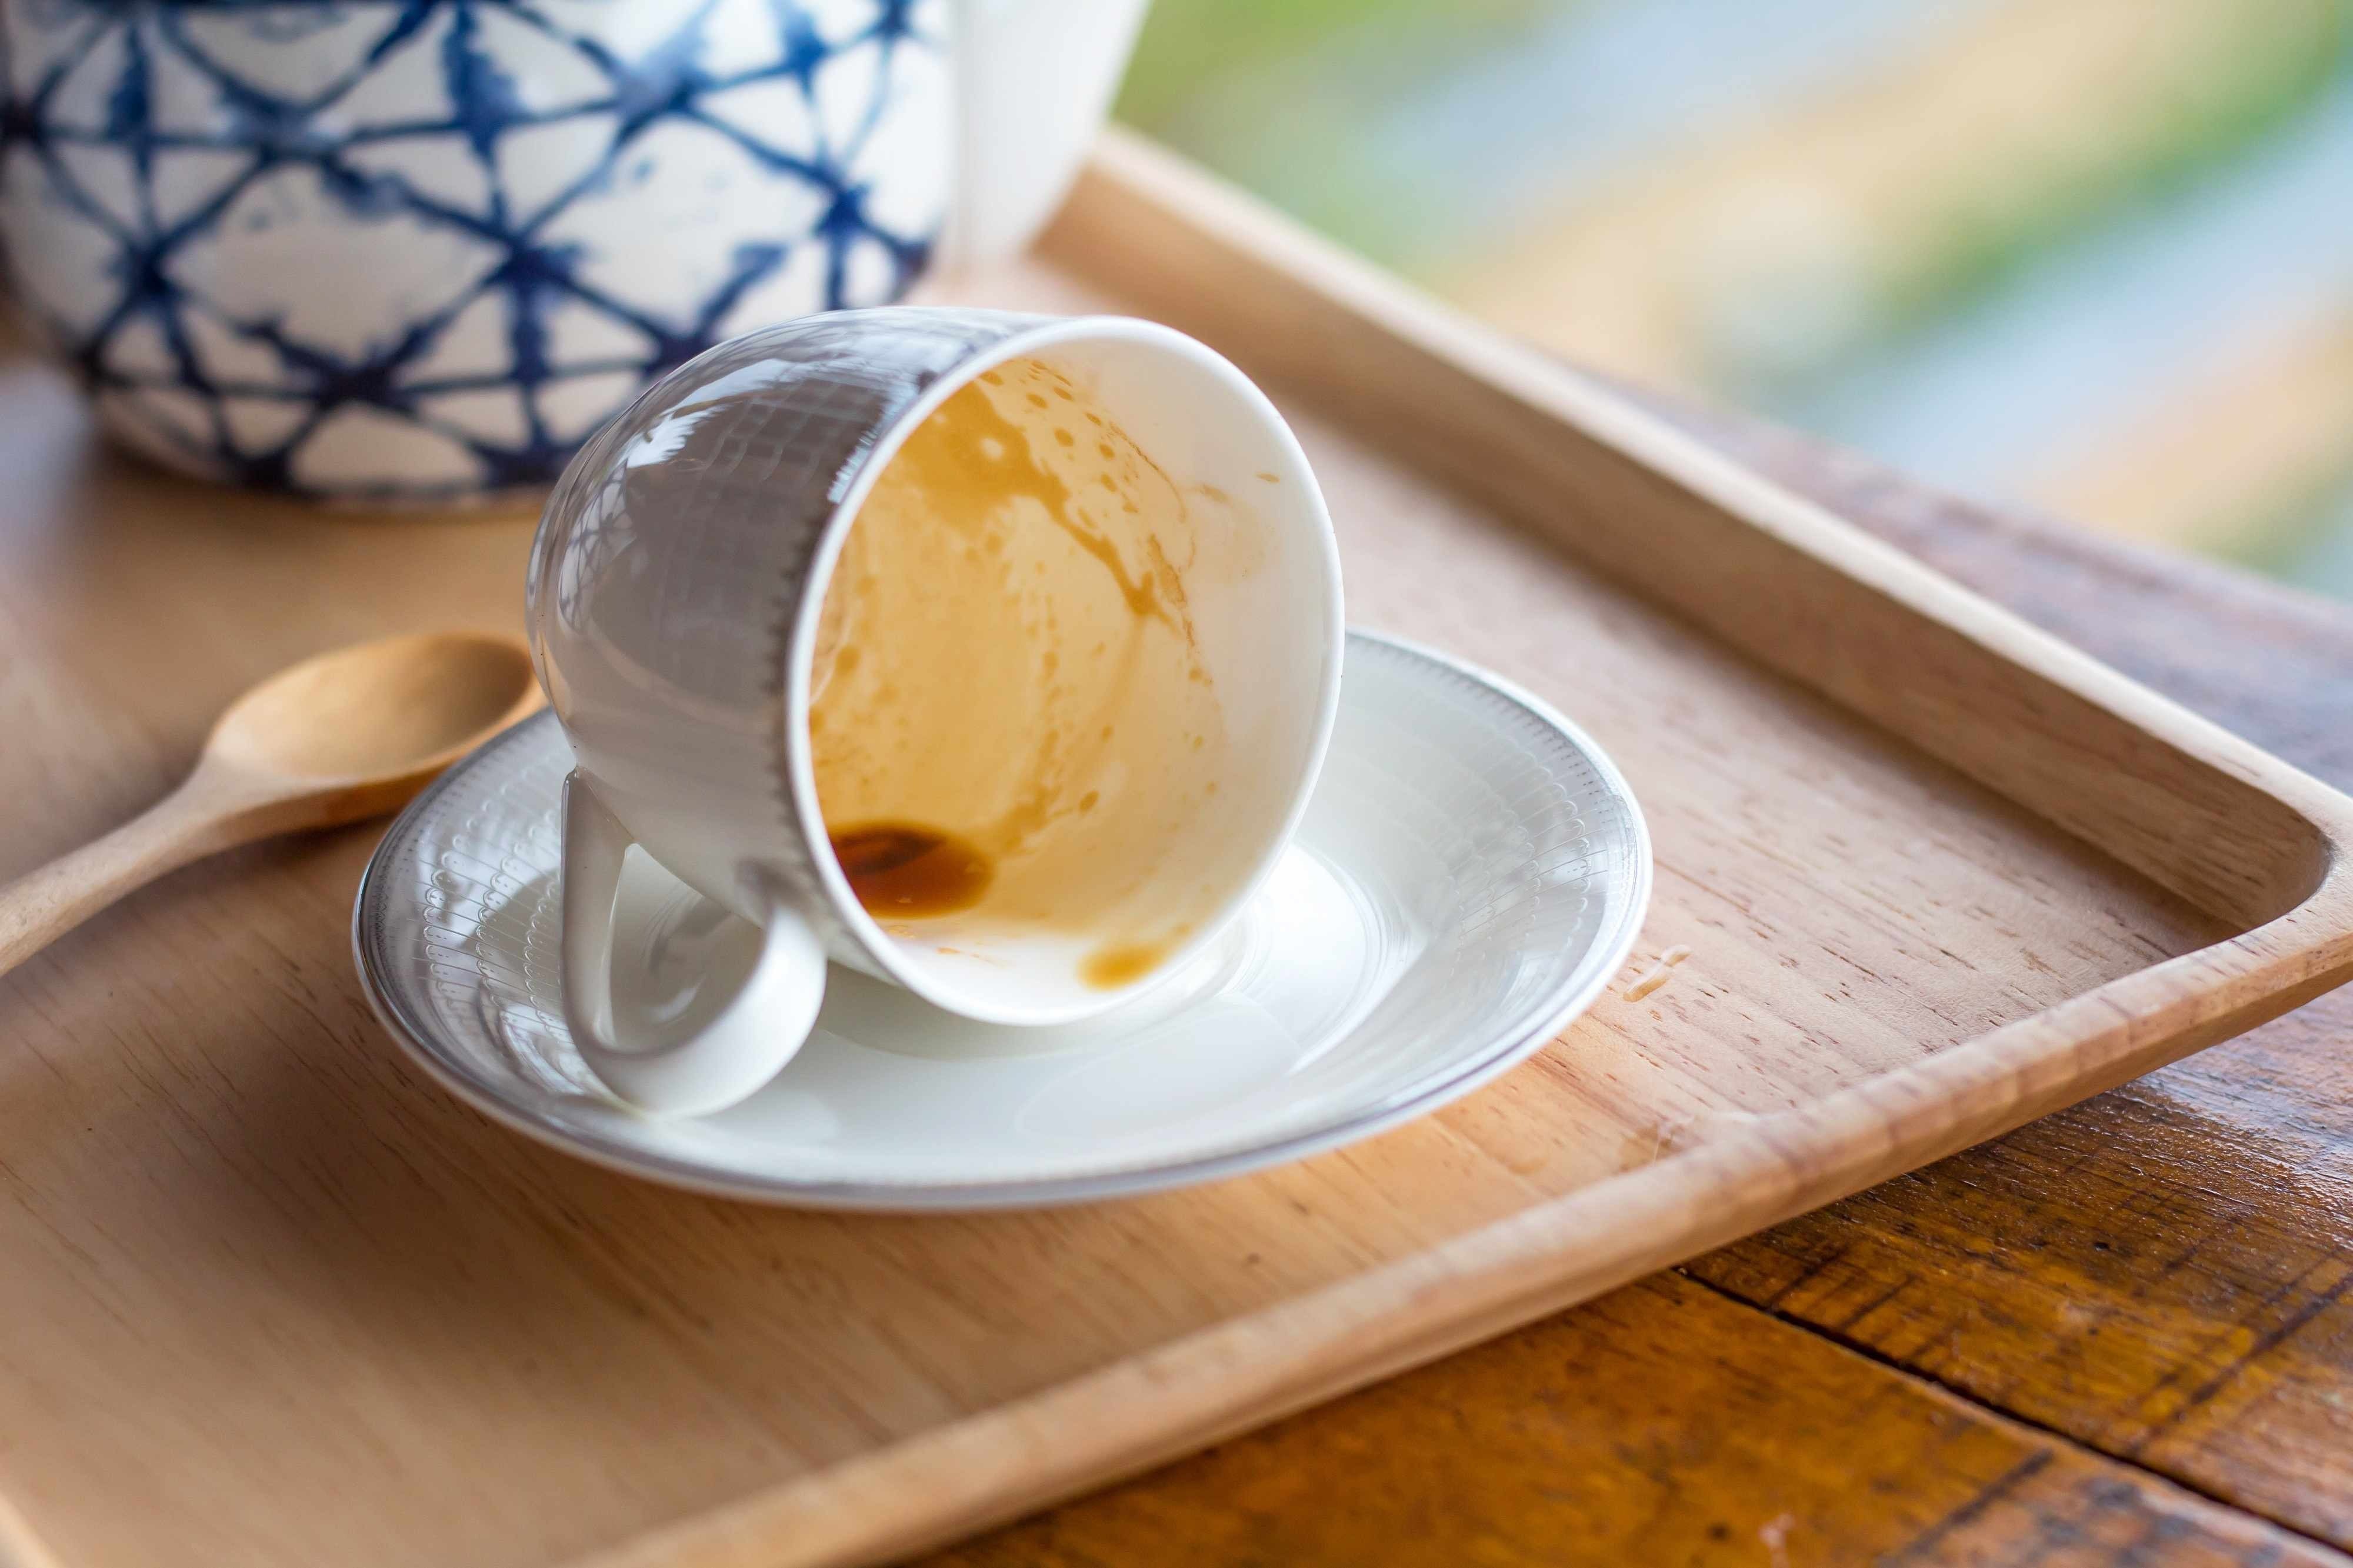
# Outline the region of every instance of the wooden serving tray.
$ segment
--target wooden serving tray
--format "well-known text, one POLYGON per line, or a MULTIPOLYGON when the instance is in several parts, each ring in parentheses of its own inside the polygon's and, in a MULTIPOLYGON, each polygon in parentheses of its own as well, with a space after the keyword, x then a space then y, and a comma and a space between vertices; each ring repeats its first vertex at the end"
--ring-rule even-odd
MULTIPOLYGON (((1641 954, 1693 950, 1655 994, 1610 995, 1530 1064, 1432 1119, 1290 1168, 1154 1198, 999 1216, 887 1218, 769 1211, 640 1185, 502 1132, 412 1072, 369 1018, 350 968, 343 922, 367 832, 251 852, 174 878, 0 984, 0 1562, 678 1565, 862 1563, 951 1538, 1426 1360, 2017 1125, 2289 1009, 2353 973, 2352 802, 1769 486, 1551 363, 1461 321, 1134 141, 1108 141, 1036 264, 962 291, 989 303, 1153 314, 1208 340, 1262 379, 1298 424, 1340 525, 1353 618, 1479 659, 1556 702, 1614 752, 1650 816, 1661 874, 1641 954)), ((185 765, 212 710, 248 679, 313 647, 398 626, 515 624, 529 517, 394 521, 294 512, 89 458, 86 421, 55 378, 21 370, 0 383, 0 448, 22 490, 0 510, 0 773, 11 811, 5 876, 123 816, 185 765)))

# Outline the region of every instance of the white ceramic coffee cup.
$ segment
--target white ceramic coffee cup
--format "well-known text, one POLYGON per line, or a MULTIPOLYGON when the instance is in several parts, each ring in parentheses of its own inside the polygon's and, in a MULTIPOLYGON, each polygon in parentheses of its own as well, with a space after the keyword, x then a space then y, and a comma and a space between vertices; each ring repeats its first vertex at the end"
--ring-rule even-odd
POLYGON ((1303 454, 1273 405, 1228 361, 1171 329, 1120 317, 1059 319, 970 310, 899 308, 823 314, 723 344, 662 379, 581 451, 547 502, 532 557, 527 607, 536 666, 576 758, 565 796, 563 971, 569 1026, 585 1060, 620 1099, 654 1113, 693 1114, 723 1108, 763 1086, 798 1049, 818 1016, 828 958, 899 985, 939 1008, 992 1025, 1064 1025, 1121 1005, 1216 936, 1272 868, 1304 810, 1336 713, 1344 632, 1337 554, 1327 511, 1303 454), (1098 406, 1175 480, 1252 497, 1247 514, 1264 536, 1249 569, 1185 584, 1198 655, 1219 694, 1233 761, 1253 787, 1222 792, 1183 826, 1188 843, 1254 846, 1198 921, 1149 976, 1111 990, 1082 984, 1063 943, 1007 939, 993 949, 956 952, 889 933, 860 907, 831 851, 817 794, 807 718, 818 622, 835 562, 867 495, 911 431, 946 398, 990 366, 1024 356, 1048 363, 1089 388, 1098 406), (614 951, 614 900, 632 843, 695 889, 761 928, 738 973, 709 976, 733 997, 695 1006, 676 1027, 635 1011, 625 1038, 616 1035, 615 981, 645 955, 614 951))

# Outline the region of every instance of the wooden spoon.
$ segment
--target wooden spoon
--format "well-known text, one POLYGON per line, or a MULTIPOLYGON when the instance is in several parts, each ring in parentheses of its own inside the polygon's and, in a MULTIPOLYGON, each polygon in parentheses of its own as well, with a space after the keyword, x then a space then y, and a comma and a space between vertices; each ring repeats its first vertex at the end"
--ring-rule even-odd
POLYGON ((291 667, 247 691, 215 722, 194 772, 176 791, 142 816, 102 837, 0 889, 0 973, 111 902, 169 870, 231 847, 281 834, 340 825, 393 811, 464 752, 535 710, 542 700, 525 647, 514 637, 452 633, 394 637, 329 652, 291 667))

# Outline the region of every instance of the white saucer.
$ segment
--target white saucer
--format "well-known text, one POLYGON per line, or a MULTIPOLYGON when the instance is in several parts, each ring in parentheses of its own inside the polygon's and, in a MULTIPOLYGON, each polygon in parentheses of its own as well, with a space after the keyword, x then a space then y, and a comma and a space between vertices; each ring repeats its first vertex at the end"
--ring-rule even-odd
MULTIPOLYGON (((1480 671, 1382 637, 1350 634, 1338 727, 1305 823, 1271 880, 1229 932, 1145 997, 1103 1020, 1043 1031, 970 1025, 836 965, 817 1034, 776 1080, 748 1101, 707 1119, 654 1121, 612 1101, 581 1061, 564 1026, 557 953, 557 800, 571 752, 551 715, 526 721, 459 763, 397 819, 368 866, 354 910, 355 954, 372 1003, 394 1036, 428 1072, 494 1119, 579 1156, 659 1182, 758 1201, 874 1210, 975 1208, 1076 1201, 1158 1190, 1288 1160, 1357 1139, 1449 1103, 1535 1052, 1591 1002, 1629 954, 1652 880, 1647 832, 1623 778, 1591 742, 1539 701, 1480 671)), ((617 919, 617 950, 652 952, 656 971, 698 976, 744 945, 751 931, 633 851, 617 919)), ((653 1005, 692 1007, 691 983, 653 1005)))

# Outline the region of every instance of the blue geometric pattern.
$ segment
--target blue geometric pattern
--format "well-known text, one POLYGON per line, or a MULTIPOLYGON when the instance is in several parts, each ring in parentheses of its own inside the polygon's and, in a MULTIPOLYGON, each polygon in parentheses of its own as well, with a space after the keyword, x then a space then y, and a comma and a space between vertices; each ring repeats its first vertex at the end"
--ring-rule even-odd
POLYGON ((651 379, 723 339, 811 311, 895 300, 927 264, 946 205, 953 142, 944 0, 9 0, 0 13, 0 237, 15 298, 89 384, 110 432, 174 468, 259 487, 323 496, 434 499, 551 480, 582 442, 651 379))

